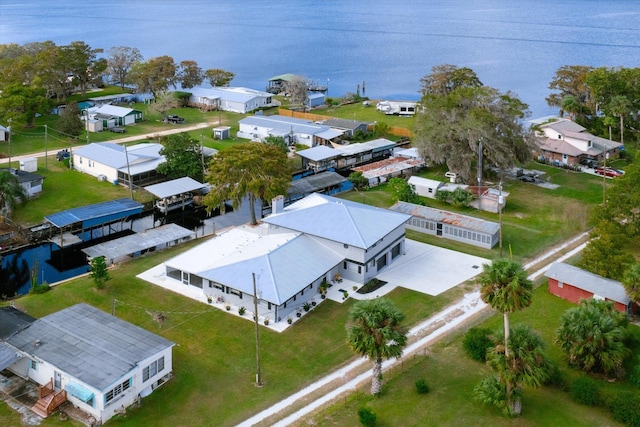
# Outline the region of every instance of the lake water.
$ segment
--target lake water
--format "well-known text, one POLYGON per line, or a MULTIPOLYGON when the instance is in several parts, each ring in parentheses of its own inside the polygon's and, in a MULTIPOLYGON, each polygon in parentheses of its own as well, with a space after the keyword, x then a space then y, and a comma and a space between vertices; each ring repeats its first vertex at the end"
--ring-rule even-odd
POLYGON ((284 73, 295 73, 329 86, 329 96, 341 96, 364 85, 366 96, 375 99, 419 99, 420 77, 429 73, 433 66, 448 63, 472 68, 484 84, 506 91, 511 90, 529 105, 533 118, 558 112, 548 107, 544 99, 549 93, 548 85, 556 70, 564 65, 640 67, 640 2, 633 0, 412 0, 400 1, 378 0, 359 1, 353 0, 281 0, 273 3, 260 0, 217 0, 147 1, 113 0, 107 3, 39 0, 19 1, 5 0, 0 3, 0 43, 18 43, 51 40, 60 45, 81 39, 96 49, 123 45, 139 48, 145 58, 169 54, 175 61, 194 60, 203 68, 221 68, 236 73, 233 85, 264 89, 269 78, 284 73))

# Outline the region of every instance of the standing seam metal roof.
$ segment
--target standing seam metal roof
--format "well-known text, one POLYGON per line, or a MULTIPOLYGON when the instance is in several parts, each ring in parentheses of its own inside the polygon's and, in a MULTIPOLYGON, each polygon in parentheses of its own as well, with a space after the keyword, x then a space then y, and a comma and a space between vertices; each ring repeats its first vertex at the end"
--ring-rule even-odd
POLYGON ((98 225, 101 218, 105 219, 114 220, 142 212, 143 205, 131 199, 124 198, 71 209, 45 216, 45 220, 57 227, 60 228, 73 224, 82 222, 88 225, 98 225))
POLYGON ((610 279, 605 278, 574 266, 560 262, 555 262, 544 274, 546 277, 551 278, 608 299, 617 302, 627 305, 631 301, 625 290, 624 286, 620 282, 610 279))
POLYGON ((369 248, 391 232, 405 223, 411 216, 363 204, 315 193, 285 208, 283 212, 271 215, 263 219, 263 222, 364 249, 369 248))

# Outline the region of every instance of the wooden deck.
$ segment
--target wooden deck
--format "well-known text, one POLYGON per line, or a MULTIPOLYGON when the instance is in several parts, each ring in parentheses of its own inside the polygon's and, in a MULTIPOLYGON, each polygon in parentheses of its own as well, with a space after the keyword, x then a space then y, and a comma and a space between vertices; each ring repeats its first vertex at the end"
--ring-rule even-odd
POLYGON ((36 403, 31 409, 35 413, 41 417, 46 418, 54 412, 55 412, 58 407, 67 401, 66 390, 55 391, 53 385, 53 379, 39 388, 40 393, 40 397, 36 403))

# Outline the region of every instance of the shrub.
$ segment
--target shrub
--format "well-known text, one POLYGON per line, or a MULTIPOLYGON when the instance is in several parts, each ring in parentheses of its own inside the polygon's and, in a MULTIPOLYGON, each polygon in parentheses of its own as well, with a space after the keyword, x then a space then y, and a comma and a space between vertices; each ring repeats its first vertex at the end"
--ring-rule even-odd
POLYGON ((377 416, 373 411, 365 407, 361 407, 363 408, 358 409, 358 414, 360 422, 363 426, 368 427, 374 427, 376 424, 377 416))
POLYGON ((471 359, 481 362, 486 362, 486 354, 487 350, 495 345, 493 341, 490 338, 491 332, 489 329, 481 328, 471 328, 466 333, 463 340, 463 348, 471 359))
POLYGON ((636 359, 636 364, 631 373, 629 377, 630 381, 636 385, 636 386, 640 387, 640 355, 638 355, 636 359))
POLYGON ((45 293, 51 289, 49 285, 46 283, 42 283, 44 284, 37 285, 37 284, 31 287, 29 293, 34 294, 41 294, 45 293))
POLYGON ((543 383, 546 385, 554 386, 564 390, 565 382, 562 373, 556 364, 551 364, 549 368, 548 379, 543 383))
POLYGON ((243 306, 244 307, 240 307, 239 310, 239 315, 241 315, 241 316, 245 314, 246 310, 247 309, 243 306))
POLYGON ((418 379, 415 384, 417 392, 420 394, 425 394, 429 392, 429 388, 428 384, 425 379, 418 379))
POLYGON ((99 256, 91 259, 90 264, 91 269, 90 276, 93 280, 95 285, 98 289, 103 289, 107 281, 111 279, 104 256, 99 256))
POLYGON ((598 404, 600 400, 600 385, 594 380, 586 376, 582 376, 571 383, 570 390, 570 395, 571 399, 580 404, 589 406, 593 406, 598 404))
POLYGON ((629 426, 640 427, 640 397, 636 392, 621 391, 609 393, 605 401, 605 405, 612 414, 613 418, 629 426))

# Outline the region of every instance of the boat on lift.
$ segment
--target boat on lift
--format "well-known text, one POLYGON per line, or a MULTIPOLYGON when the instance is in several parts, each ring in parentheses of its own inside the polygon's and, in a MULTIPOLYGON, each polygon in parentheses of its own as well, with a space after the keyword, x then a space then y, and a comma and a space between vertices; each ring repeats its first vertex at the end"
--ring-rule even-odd
POLYGON ((180 195, 176 195, 166 198, 158 199, 155 204, 156 209, 160 212, 165 214, 172 211, 184 208, 190 206, 194 203, 194 199, 192 193, 188 193, 180 195))

